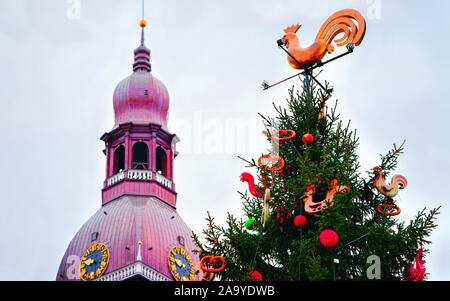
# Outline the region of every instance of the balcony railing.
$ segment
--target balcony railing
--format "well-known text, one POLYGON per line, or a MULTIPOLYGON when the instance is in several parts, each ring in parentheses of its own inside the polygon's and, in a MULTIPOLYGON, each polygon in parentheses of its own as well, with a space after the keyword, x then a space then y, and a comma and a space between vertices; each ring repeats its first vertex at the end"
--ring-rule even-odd
POLYGON ((152 180, 152 171, 148 170, 128 170, 127 175, 129 176, 126 178, 130 179, 137 180, 152 180))
POLYGON ((106 188, 126 179, 146 181, 155 180, 162 185, 172 190, 172 181, 160 174, 150 170, 132 169, 128 169, 130 170, 120 172, 106 179, 106 188))
POLYGON ((168 179, 162 175, 158 173, 156 173, 156 181, 161 184, 169 188, 170 189, 172 189, 172 182, 168 179))
POLYGON ((123 180, 125 176, 125 173, 122 171, 112 176, 107 179, 107 186, 110 186, 118 182, 123 180))

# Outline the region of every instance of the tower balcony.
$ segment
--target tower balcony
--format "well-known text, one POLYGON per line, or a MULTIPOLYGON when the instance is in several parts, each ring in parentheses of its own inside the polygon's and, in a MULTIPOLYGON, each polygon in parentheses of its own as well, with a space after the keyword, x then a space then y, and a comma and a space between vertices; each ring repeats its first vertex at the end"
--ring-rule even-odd
POLYGON ((123 195, 138 195, 155 196, 172 206, 175 207, 176 201, 176 194, 174 184, 171 180, 159 173, 151 170, 137 169, 129 169, 127 170, 118 172, 104 181, 104 187, 102 190, 102 203, 103 205, 123 195))

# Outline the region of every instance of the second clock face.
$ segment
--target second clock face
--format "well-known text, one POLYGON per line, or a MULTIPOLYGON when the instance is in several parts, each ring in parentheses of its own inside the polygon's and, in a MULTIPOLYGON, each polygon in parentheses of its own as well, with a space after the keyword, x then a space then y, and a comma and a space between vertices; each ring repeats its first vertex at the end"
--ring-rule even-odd
POLYGON ((168 260, 169 268, 175 280, 180 281, 195 281, 195 271, 192 259, 188 253, 185 249, 179 246, 174 246, 169 252, 168 260))
POLYGON ((92 280, 101 276, 106 270, 109 260, 109 249, 105 244, 101 243, 96 243, 91 246, 84 254, 80 261, 80 276, 83 281, 92 280))

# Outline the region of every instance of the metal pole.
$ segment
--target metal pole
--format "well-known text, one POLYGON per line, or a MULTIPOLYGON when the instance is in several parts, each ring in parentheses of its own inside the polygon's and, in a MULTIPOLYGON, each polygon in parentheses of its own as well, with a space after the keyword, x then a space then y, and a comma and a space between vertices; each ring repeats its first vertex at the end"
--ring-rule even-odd
MULTIPOLYGON (((338 250, 335 255, 333 251, 333 279, 335 282, 335 261, 336 259, 339 260, 338 258, 335 258, 341 255, 341 250, 354 243, 369 235, 372 232, 369 232, 349 242, 340 248, 338 250)), ((338 261, 337 263, 339 263, 338 261)))
POLYGON ((335 255, 333 251, 333 266, 332 264, 333 270, 333 281, 336 281, 335 272, 335 255))
MULTIPOLYGON (((302 236, 302 230, 303 226, 301 224, 300 226, 300 254, 301 256, 301 252, 302 236)), ((299 260, 299 269, 298 280, 301 281, 301 260, 299 260)), ((300 216, 302 216, 302 204, 303 198, 301 198, 300 201, 300 216)))
MULTIPOLYGON (((302 204, 303 200, 308 196, 306 194, 302 196, 299 201, 300 209, 300 216, 302 216, 302 204)), ((302 234, 302 230, 303 226, 301 224, 300 226, 300 254, 301 256, 301 252, 302 234)), ((301 281, 301 260, 299 260, 299 267, 298 280, 301 281)))
POLYGON ((255 270, 256 266, 255 268, 256 259, 259 247, 263 233, 263 224, 261 224, 260 234, 259 237, 257 245, 255 252, 254 259, 253 258, 252 268, 254 268, 255 270))
POLYGON ((305 79, 306 89, 309 96, 311 96, 310 77, 309 79, 310 76, 309 71, 310 70, 306 71, 305 69, 305 75, 304 73, 305 79))

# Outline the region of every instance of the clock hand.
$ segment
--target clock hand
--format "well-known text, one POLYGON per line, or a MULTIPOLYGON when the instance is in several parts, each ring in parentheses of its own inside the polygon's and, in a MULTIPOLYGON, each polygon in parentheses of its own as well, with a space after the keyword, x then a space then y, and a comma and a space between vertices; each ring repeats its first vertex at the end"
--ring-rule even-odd
POLYGON ((93 259, 89 258, 85 261, 85 264, 89 266, 90 265, 95 262, 93 259))
POLYGON ((180 267, 184 268, 185 266, 184 262, 183 264, 182 261, 179 259, 175 259, 176 264, 180 267))

